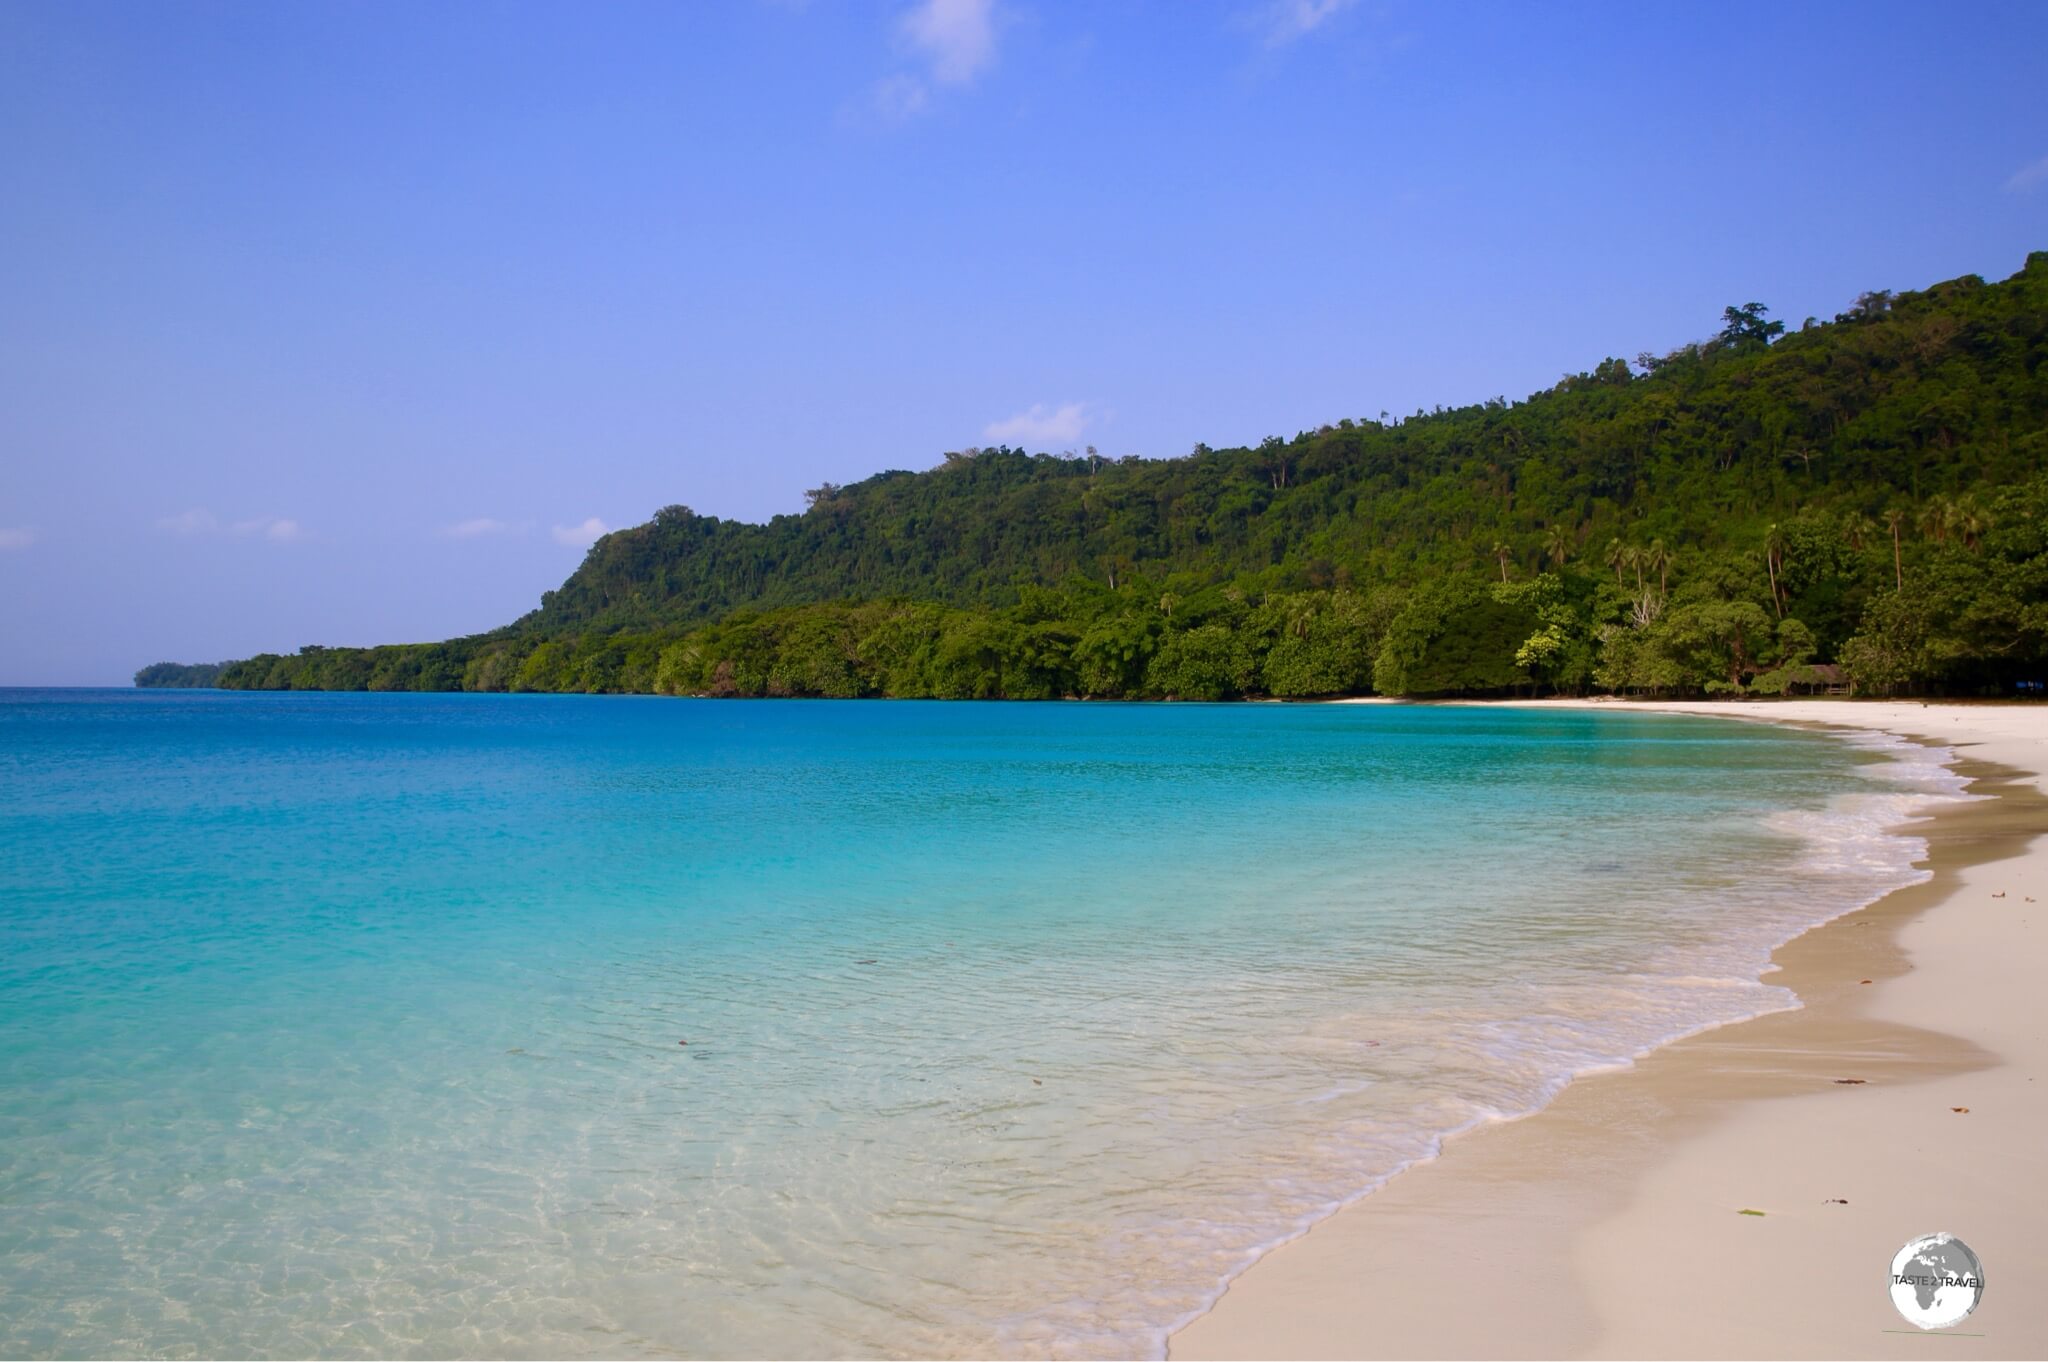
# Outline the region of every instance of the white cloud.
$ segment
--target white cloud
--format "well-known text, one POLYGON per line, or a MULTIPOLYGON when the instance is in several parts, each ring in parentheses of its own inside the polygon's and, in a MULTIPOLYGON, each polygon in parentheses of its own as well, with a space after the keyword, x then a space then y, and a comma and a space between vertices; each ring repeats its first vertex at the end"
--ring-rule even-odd
POLYGON ((930 108, 933 86, 965 86, 994 61, 996 52, 996 20, 994 0, 917 0, 896 22, 897 41, 925 68, 921 74, 898 72, 876 83, 867 96, 873 113, 887 123, 901 123, 930 108))
POLYGON ((555 525, 552 530, 552 536, 558 544, 569 547, 587 548, 600 538, 609 532, 609 528, 598 518, 593 515, 578 525, 570 526, 555 525))
POLYGON ((1028 409, 985 426, 983 439, 998 444, 1017 443, 1021 444, 1070 442, 1078 439, 1089 423, 1086 404, 1069 402, 1050 409, 1044 403, 1035 403, 1028 409))
POLYGON ((519 532, 526 528, 492 518, 480 517, 462 521, 446 527, 442 532, 446 537, 466 539, 519 532))
POLYGON ((175 534, 190 535, 211 533, 218 529, 218 522, 210 512, 202 508, 195 508, 173 516, 161 517, 156 523, 159 529, 175 534))
POLYGON ((24 550, 36 542, 39 536, 35 529, 27 527, 0 527, 0 551, 15 551, 24 550))
POLYGON ((873 108, 885 120, 891 122, 903 121, 923 111, 929 103, 929 92, 924 82, 914 76, 898 74, 878 82, 872 93, 873 108))
POLYGON ((2048 157, 2044 157, 2015 172, 2006 182, 2005 189, 2009 192, 2023 192, 2048 182, 2048 157))
POLYGON ((261 537, 274 542, 291 542, 304 537, 304 531, 298 522, 292 519, 264 516, 236 522, 232 527, 233 534, 248 537, 261 537))
POLYGON ((1279 46, 1309 34, 1354 4, 1356 0, 1275 0, 1267 6, 1260 19, 1269 46, 1279 46))
MULTIPOLYGON (((289 542, 306 537, 303 528, 296 520, 280 517, 263 516, 232 522, 224 531, 240 537, 259 537, 275 542, 289 542)), ((223 532, 224 526, 213 513, 203 508, 193 508, 178 514, 159 518, 156 522, 158 530, 184 536, 212 535, 223 532)))
POLYGON ((993 0, 922 0, 899 20, 899 32, 928 61, 932 78, 942 84, 965 84, 994 59, 995 47, 993 0))

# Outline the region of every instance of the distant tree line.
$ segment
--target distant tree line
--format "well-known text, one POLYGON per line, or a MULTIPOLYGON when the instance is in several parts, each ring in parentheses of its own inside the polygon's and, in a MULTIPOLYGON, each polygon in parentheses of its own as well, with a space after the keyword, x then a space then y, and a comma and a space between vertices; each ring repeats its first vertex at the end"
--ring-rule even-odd
POLYGON ((161 662, 144 667, 134 674, 134 685, 145 688, 210 688, 216 686, 223 670, 229 663, 182 664, 167 662, 161 662))
POLYGON ((2010 693, 2042 678, 2048 645, 2048 253, 2034 253, 2021 273, 1994 285, 1970 275, 1914 294, 1867 293, 1845 314, 1789 333, 1758 303, 1728 308, 1717 336, 1666 355, 1608 360, 1525 400, 1338 423, 1283 440, 1159 461, 969 449, 925 473, 896 472, 811 492, 807 511, 751 526, 668 507, 647 524, 607 535, 538 611, 495 633, 441 643, 259 656, 221 670, 222 687, 619 692, 708 695, 1201 698, 1532 693, 1766 694, 1849 685, 1864 693, 2010 693))

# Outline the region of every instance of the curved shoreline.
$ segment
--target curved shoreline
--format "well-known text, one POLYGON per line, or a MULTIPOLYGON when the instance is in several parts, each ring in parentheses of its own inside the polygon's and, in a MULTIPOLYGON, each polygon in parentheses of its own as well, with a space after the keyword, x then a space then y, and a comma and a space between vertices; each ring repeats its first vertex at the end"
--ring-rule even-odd
MULTIPOLYGON (((1235 1283, 1274 1254, 1439 1159, 1449 1147, 1492 1129, 1538 1118, 1574 1086, 1585 1081, 1631 1072, 1653 1055, 1728 1027, 1738 1027, 1806 1007, 1805 1000, 1780 980, 1776 953, 1801 937, 1869 909, 1893 895, 1926 883, 1929 872, 1889 888, 1870 890, 1870 897, 1830 908, 1770 942, 1754 979, 1746 972, 1713 981, 1740 987, 1754 985, 1782 993, 1785 999, 1738 1015, 1706 1020, 1645 1042, 1630 1052, 1561 1074, 1550 1091, 1526 1109, 1477 1116, 1431 1135, 1429 1148, 1402 1162, 1246 1252, 1203 1305, 1183 1315, 1159 1335, 1163 1346, 1214 1310, 1235 1283)), ((1987 797, 1970 791, 1971 778, 1960 774, 1953 750, 1942 744, 1909 740, 1875 730, 1844 730, 1838 726, 1792 721, 1774 725, 1827 732, 1853 749, 1884 757, 1887 762, 1904 761, 1900 749, 1941 753, 1940 759, 1925 762, 1926 767, 1954 776, 1953 788, 1916 793, 1906 790, 1876 797, 1902 798, 1920 806, 1880 825, 1887 835, 1918 838, 1932 810, 1987 797), (1883 743, 1857 741, 1865 734, 1891 740, 1883 743)), ((1407 701, 1367 696, 1321 703, 1483 707, 1503 701, 1407 701)), ((1907 865, 1924 872, 1927 857, 1916 854, 1907 865)), ((1846 809, 1821 815, 1832 820, 1856 816, 1846 809)), ((1812 832, 1795 834, 1819 846, 1812 832)))
MULTIPOLYGON (((1943 804, 1901 827, 1927 839, 1929 878, 1799 934, 1774 952, 1771 982, 1792 988, 1803 1005, 1695 1033, 1655 1049, 1631 1067, 1580 1076, 1534 1115, 1447 1138, 1438 1158, 1417 1164, 1261 1257, 1232 1279, 1210 1310, 1172 1334, 1171 1357, 1922 1354, 1877 1285, 1891 1253, 1916 1230, 1904 1207, 1922 1203, 1986 1257, 1987 1278, 2022 1281, 2022 1261, 2042 1262, 2043 1237, 2008 1222, 2040 1223, 2043 1181, 2018 1153, 2040 1127, 1996 1101, 1956 1113, 1915 1086, 1969 1078, 1969 1089, 2017 1087, 2048 1105, 2034 1074, 2044 1050, 2026 980, 2048 957, 2021 913, 2029 890, 2048 904, 2048 867, 2029 845, 2048 824, 2048 708, 1812 701, 1753 706, 1549 701, 1532 705, 1683 713, 1880 732, 1960 749, 1955 767, 1985 799, 1943 804), (1890 1192, 1869 1133, 1889 1118, 1914 1140, 1960 1140, 1983 1148, 2007 1189, 2005 1197, 1890 1192), (1945 931, 1984 874, 2012 882, 2000 948, 1945 950, 1941 981, 1929 980, 1925 923, 1945 931), (1787 1267, 1787 1289, 1756 1294, 1743 1289, 1764 1256, 1787 1267), (1789 1288, 1809 1270, 1829 1284, 1819 1300, 1789 1288), (1855 1183, 1857 1191, 1794 1191, 1785 1181, 1855 1183), (1970 1001, 1963 1025, 1942 1025, 1958 991, 1970 1001), (1387 1308, 1381 1286, 1399 1272, 1401 1309, 1387 1308), (1701 1274, 1690 1286, 1674 1264, 1696 1260, 1701 1274), (2001 1035, 2000 1016, 2027 1034, 2001 1035)), ((2048 1339, 2043 1313, 2014 1291, 1972 1316, 1972 1333, 2001 1323, 1979 1354, 2039 1355, 2048 1339)), ((1927 1154, 1899 1146, 1901 1181, 1927 1154)))

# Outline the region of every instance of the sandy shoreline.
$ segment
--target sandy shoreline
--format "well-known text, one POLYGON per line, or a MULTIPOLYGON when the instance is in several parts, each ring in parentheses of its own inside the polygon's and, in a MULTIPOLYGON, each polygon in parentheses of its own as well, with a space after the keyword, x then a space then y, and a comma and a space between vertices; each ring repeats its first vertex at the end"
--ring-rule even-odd
POLYGON ((2048 1356, 2048 1186, 2038 1153, 2048 1114, 2048 849, 2034 840, 2048 825, 2048 707, 1812 700, 1754 704, 1533 703, 1696 714, 1873 729, 1953 747, 1980 800, 1946 805, 1912 828, 1928 839, 1931 880, 1797 938, 1773 956, 1803 1007, 1678 1041, 1627 1070, 1582 1078, 1536 1115, 1450 1140, 1443 1153, 1254 1264, 1208 1313, 1173 1336, 1172 1357, 1575 1356, 2048 1356), (1896 1315, 1883 1290, 1890 1258, 1908 1238, 1939 1229, 1960 1235, 1984 1261, 1984 1305, 1950 1336, 1926 1336, 1896 1315))

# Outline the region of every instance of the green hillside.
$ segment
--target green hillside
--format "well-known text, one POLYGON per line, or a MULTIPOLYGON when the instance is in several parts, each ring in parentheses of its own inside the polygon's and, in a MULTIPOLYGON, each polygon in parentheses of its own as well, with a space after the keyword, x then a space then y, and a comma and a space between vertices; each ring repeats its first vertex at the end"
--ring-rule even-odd
POLYGON ((1611 359, 1530 397, 1400 417, 1349 418, 1285 439, 1155 461, 968 449, 926 472, 891 472, 810 493, 808 510, 757 526, 667 507, 648 524, 608 534, 539 609, 496 633, 442 643, 262 656, 227 666, 219 684, 245 688, 625 690, 717 694, 1055 697, 1491 693, 1515 690, 1776 691, 1850 681, 1863 691, 2007 692, 2041 677, 2048 648, 2048 251, 2003 283, 1966 276, 1915 293, 1866 295, 1845 315, 1787 330, 1756 305, 1729 309, 1716 337, 1659 358, 1611 359))

